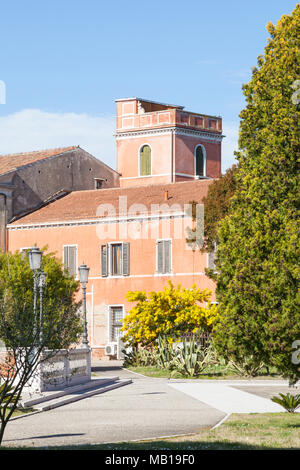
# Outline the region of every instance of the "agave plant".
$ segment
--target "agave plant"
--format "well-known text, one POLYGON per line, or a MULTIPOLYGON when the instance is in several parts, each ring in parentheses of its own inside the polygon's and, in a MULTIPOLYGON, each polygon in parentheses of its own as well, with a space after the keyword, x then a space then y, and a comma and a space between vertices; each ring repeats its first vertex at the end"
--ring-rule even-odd
POLYGON ((276 396, 272 397, 271 400, 276 403, 280 405, 287 411, 290 413, 295 413, 296 409, 300 407, 300 394, 293 395, 289 393, 285 394, 279 393, 280 397, 276 396))
POLYGON ((197 376, 208 366, 211 352, 208 348, 204 348, 196 344, 194 340, 188 342, 185 338, 181 347, 176 347, 176 355, 173 361, 174 366, 177 371, 186 376, 191 376, 189 377, 197 376))
POLYGON ((146 348, 134 348, 129 352, 124 351, 124 365, 125 367, 130 366, 149 366, 154 364, 154 360, 153 355, 151 350, 146 348))
POLYGON ((158 337, 157 342, 157 346, 154 352, 155 361, 157 366, 170 370, 172 369, 174 365, 175 351, 172 343, 170 343, 166 337, 158 337))
POLYGON ((232 370, 233 372, 245 377, 253 377, 257 376, 259 371, 264 367, 264 364, 253 355, 249 355, 244 357, 239 361, 230 360, 228 366, 229 370, 232 370))

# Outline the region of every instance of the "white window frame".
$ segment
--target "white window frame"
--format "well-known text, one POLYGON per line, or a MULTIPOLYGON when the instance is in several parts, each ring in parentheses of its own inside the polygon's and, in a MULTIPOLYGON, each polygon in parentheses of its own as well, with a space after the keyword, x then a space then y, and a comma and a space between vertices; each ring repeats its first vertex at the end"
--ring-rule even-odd
MULTIPOLYGON (((117 344, 117 341, 113 341, 110 335, 111 335, 112 328, 111 330, 112 324, 112 308, 122 308, 123 318, 124 320, 125 315, 125 311, 124 304, 112 304, 108 305, 108 323, 107 321, 108 328, 107 335, 108 343, 115 344, 117 344)), ((121 336, 122 338, 123 333, 123 331, 121 336)))
POLYGON ((113 278, 124 277, 124 275, 122 274, 112 274, 112 246, 115 245, 121 245, 121 251, 122 249, 121 256, 120 264, 121 268, 121 273, 123 273, 123 248, 124 242, 118 241, 114 242, 110 242, 106 245, 108 245, 108 276, 113 278))
MULTIPOLYGON (((103 278, 124 278, 129 276, 129 274, 123 274, 123 267, 124 268, 123 264, 124 244, 129 242, 119 241, 113 241, 115 242, 111 242, 105 243, 100 246, 100 250, 101 250, 101 246, 106 245, 107 245, 108 250, 107 255, 107 276, 100 276, 103 278), (115 245, 121 245, 121 251, 122 249, 121 258, 121 272, 122 274, 112 274, 112 246, 115 245)), ((101 258, 101 252, 100 255, 100 262, 102 261, 101 258)), ((130 259, 128 261, 130 266, 130 259)), ((129 271, 130 273, 130 268, 129 266, 129 271)), ((130 254, 129 253, 129 258, 130 258, 130 254)))

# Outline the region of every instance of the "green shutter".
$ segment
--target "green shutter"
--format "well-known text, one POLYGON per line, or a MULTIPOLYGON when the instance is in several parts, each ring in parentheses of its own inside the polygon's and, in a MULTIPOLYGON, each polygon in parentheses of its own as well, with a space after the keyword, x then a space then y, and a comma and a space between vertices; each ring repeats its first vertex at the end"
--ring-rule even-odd
POLYGON ((63 253, 64 267, 67 271, 68 269, 68 246, 64 246, 63 249, 63 253))
POLYGON ((171 240, 160 240, 158 241, 157 242, 157 272, 162 274, 166 274, 171 272, 171 240))
POLYGON ((171 240, 164 240, 164 273, 170 273, 171 271, 171 240))
POLYGON ((76 258, 77 248, 73 246, 70 246, 69 249, 69 271, 70 275, 76 277, 76 258))
POLYGON ((123 269, 123 275, 129 275, 130 269, 130 244, 128 243, 123 243, 123 251, 122 255, 123 257, 122 263, 123 269))
POLYGON ((75 246, 64 246, 64 266, 68 271, 70 276, 76 276, 76 261, 77 255, 76 257, 77 251, 77 247, 75 246))
POLYGON ((108 246, 106 245, 101 245, 101 273, 102 277, 107 277, 108 275, 108 246))
POLYGON ((157 241, 157 272, 159 273, 163 273, 164 271, 164 261, 163 257, 164 247, 163 241, 159 240, 161 241, 157 241))
POLYGON ((146 176, 151 174, 151 150, 149 146, 147 145, 146 145, 142 147, 140 154, 140 175, 142 176, 146 176))

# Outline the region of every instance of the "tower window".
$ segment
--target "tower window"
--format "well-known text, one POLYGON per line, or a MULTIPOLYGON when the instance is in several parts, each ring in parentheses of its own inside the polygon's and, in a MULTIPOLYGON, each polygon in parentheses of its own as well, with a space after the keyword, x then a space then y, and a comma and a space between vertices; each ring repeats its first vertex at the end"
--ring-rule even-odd
POLYGON ((151 149, 149 145, 145 145, 141 148, 140 153, 140 176, 144 176, 151 175, 151 149))
POLYGON ((104 182, 103 178, 94 178, 94 189, 101 189, 103 184, 103 180, 104 182))
POLYGON ((206 176, 206 160, 205 149, 202 145, 198 145, 196 148, 195 155, 195 176, 200 178, 206 176))

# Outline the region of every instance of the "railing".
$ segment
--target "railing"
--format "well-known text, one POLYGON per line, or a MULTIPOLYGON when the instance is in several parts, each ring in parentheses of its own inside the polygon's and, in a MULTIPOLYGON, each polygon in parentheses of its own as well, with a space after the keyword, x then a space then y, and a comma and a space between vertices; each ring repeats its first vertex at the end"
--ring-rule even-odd
POLYGON ((208 346, 210 342, 211 336, 210 334, 206 332, 192 333, 186 333, 182 332, 180 335, 181 342, 185 339, 188 341, 192 341, 192 339, 195 343, 203 348, 208 346))
POLYGON ((81 384, 91 380, 91 354, 90 349, 82 348, 80 349, 61 350, 53 351, 45 351, 41 357, 46 359, 42 362, 41 362, 33 377, 26 386, 26 392, 31 393, 37 393, 41 392, 61 389, 70 386, 81 384))
POLYGON ((184 126, 221 133, 222 129, 222 125, 221 118, 193 113, 176 109, 164 109, 166 110, 156 111, 146 113, 121 116, 118 116, 117 121, 117 131, 124 131, 127 129, 138 129, 150 127, 158 127, 168 125, 175 125, 184 126))

